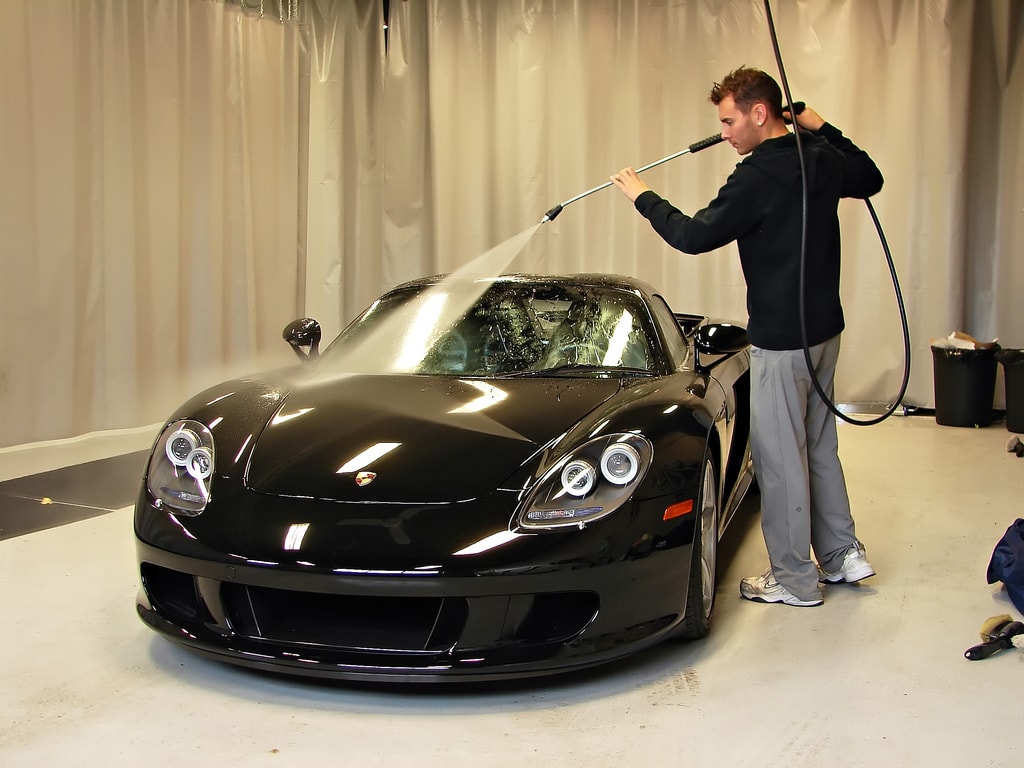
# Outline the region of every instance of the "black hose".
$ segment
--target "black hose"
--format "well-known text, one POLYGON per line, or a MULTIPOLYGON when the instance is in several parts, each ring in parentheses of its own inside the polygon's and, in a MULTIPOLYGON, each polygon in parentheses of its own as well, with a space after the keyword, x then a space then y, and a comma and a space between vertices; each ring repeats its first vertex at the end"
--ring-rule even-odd
MULTIPOLYGON (((889 266, 901 319, 904 344, 904 374, 898 396, 885 413, 875 418, 864 420, 852 418, 840 411, 829 395, 825 393, 817 377, 811 357, 807 338, 805 292, 807 223, 808 219, 808 192, 807 175, 800 130, 794 113, 793 122, 802 180, 802 215, 800 265, 799 308, 802 344, 805 361, 814 389, 832 413, 850 424, 865 426, 875 425, 885 420, 898 409, 907 391, 911 366, 911 344, 905 306, 891 252, 879 220, 869 199, 865 199, 865 203, 873 220, 889 266)), ((773 48, 778 66, 786 104, 793 104, 777 37, 769 0, 764 0, 765 10, 773 48)))

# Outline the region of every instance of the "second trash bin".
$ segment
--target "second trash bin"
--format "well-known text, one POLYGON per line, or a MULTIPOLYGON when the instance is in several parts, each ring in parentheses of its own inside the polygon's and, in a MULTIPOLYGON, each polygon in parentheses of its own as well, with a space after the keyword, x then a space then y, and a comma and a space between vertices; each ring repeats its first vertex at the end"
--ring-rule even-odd
POLYGON ((995 353, 997 358, 1003 365, 1004 369, 1005 397, 1005 423, 1008 431, 1020 433, 1024 433, 1024 350, 1018 349, 1001 349, 995 353))
POLYGON ((996 347, 969 349, 932 346, 936 422, 941 425, 967 427, 983 427, 991 424, 997 367, 996 347))

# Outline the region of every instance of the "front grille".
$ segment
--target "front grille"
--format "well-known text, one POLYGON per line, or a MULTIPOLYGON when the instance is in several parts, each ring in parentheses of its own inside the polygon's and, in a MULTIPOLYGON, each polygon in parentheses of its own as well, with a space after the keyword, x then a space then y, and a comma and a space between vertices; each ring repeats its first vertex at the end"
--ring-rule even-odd
POLYGON ((545 646, 564 643, 580 634, 599 612, 599 596, 591 591, 482 596, 424 597, 344 595, 261 587, 202 578, 149 563, 141 564, 144 588, 156 612, 186 632, 205 635, 211 630, 223 638, 233 634, 257 642, 336 650, 435 654, 457 649, 484 649, 512 645, 545 646))
POLYGON ((455 598, 370 597, 298 592, 233 584, 222 584, 222 594, 227 618, 235 631, 251 638, 286 643, 309 644, 339 648, 414 651, 432 651, 443 650, 455 644, 466 620, 467 606, 465 599, 455 598))
POLYGON ((598 596, 593 592, 566 592, 564 593, 548 593, 526 596, 529 602, 529 606, 522 620, 514 629, 514 635, 517 640, 528 642, 545 642, 566 640, 578 634, 596 615, 598 608, 598 596))
POLYGON ((200 615, 200 604, 196 588, 195 580, 191 575, 143 562, 140 569, 143 586, 157 612, 179 625, 188 625, 197 621, 200 615))

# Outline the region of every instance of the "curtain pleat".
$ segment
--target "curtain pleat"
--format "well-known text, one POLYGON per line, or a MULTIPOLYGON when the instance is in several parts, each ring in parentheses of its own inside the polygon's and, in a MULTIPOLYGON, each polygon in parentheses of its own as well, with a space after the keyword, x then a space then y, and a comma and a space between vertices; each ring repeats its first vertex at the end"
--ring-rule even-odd
POLYGON ((383 291, 382 232, 380 132, 384 46, 383 39, 383 12, 380 0, 350 0, 346 2, 318 2, 309 6, 313 73, 309 88, 309 139, 307 227, 307 246, 303 263, 305 282, 305 313, 318 318, 327 340, 337 333, 355 313, 383 291))

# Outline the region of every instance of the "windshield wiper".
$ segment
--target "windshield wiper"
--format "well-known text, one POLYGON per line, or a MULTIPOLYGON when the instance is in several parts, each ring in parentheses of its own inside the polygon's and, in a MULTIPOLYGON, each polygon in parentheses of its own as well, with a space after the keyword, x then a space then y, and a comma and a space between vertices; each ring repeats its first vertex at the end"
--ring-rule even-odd
POLYGON ((647 377, 655 375, 652 371, 646 369, 618 366, 609 366, 586 364, 565 364, 549 368, 516 371, 498 375, 494 378, 537 378, 571 376, 575 374, 605 374, 611 378, 626 378, 642 376, 647 377))

